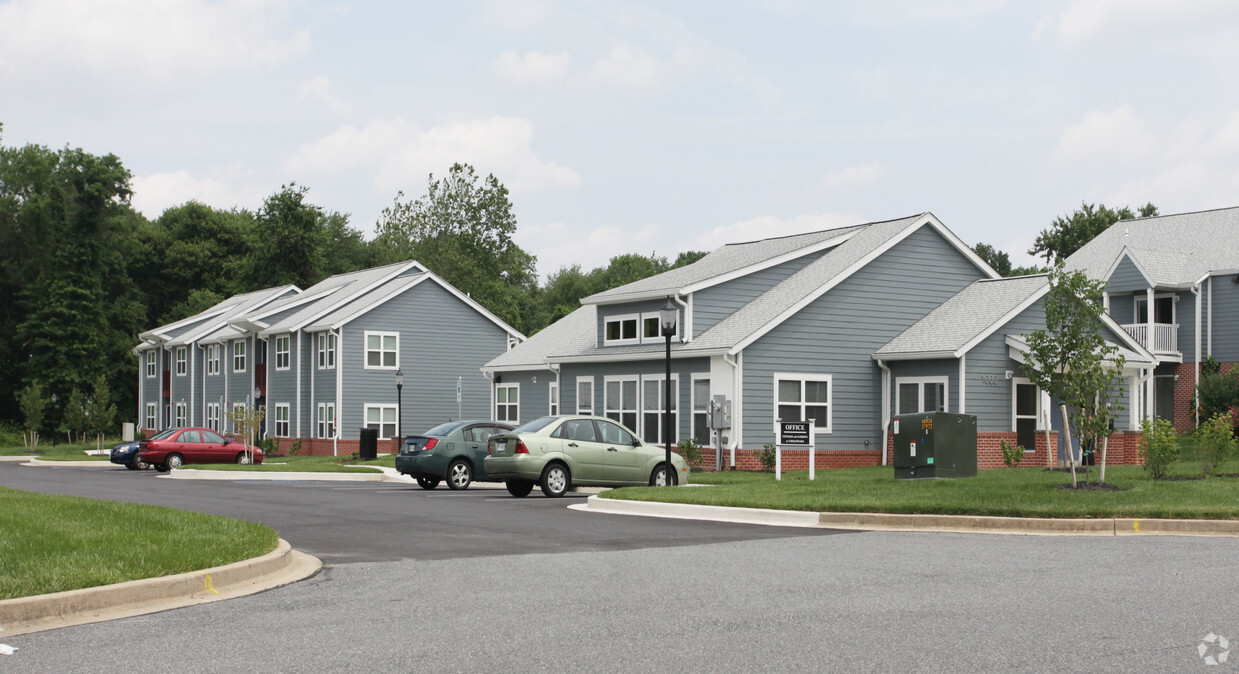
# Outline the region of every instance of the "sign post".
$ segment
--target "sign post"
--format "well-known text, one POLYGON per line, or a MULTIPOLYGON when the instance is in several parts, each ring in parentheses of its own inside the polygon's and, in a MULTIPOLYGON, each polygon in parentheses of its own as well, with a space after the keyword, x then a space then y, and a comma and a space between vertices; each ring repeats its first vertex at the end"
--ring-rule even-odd
POLYGON ((458 412, 457 421, 462 420, 462 378, 459 376, 456 385, 456 398, 458 405, 458 412))
POLYGON ((795 449, 807 449, 809 453, 809 465, 810 479, 815 481, 815 425, 813 420, 792 422, 775 421, 776 443, 775 468, 776 479, 781 481, 782 463, 782 451, 784 447, 795 449))

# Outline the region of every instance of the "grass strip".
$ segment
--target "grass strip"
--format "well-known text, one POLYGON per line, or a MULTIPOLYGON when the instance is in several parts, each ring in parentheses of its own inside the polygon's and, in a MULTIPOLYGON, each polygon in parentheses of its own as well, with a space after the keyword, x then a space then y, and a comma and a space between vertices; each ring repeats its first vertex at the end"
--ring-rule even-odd
POLYGON ((366 461, 354 460, 350 457, 320 456, 293 456, 289 457, 267 457, 264 463, 259 465, 215 464, 191 465, 186 467, 207 470, 261 472, 309 472, 370 473, 381 472, 376 466, 394 467, 394 457, 388 456, 366 461))
POLYGON ((194 571, 256 557, 274 550, 279 540, 275 530, 261 524, 162 507, 103 501, 77 497, 37 494, 0 487, 0 595, 0 599, 37 595, 194 571))
MULTIPOLYGON (((865 512, 1075 518, 1131 517, 1142 518, 1239 519, 1239 477, 1214 477, 1203 480, 1154 481, 1147 478, 1139 466, 1108 467, 1107 482, 1117 485, 1120 491, 1109 492, 1063 489, 1059 486, 1070 483, 1069 474, 1034 468, 986 470, 971 478, 932 480, 896 480, 890 467, 818 470, 815 481, 809 481, 807 471, 785 473, 780 483, 769 473, 728 472, 692 474, 691 483, 716 485, 708 489, 676 489, 634 487, 604 492, 604 498, 822 512, 865 512)), ((1224 465, 1223 472, 1239 472, 1224 465)), ((1175 474, 1192 475, 1180 468, 1175 474)), ((1098 479, 1094 468, 1092 480, 1098 479)))

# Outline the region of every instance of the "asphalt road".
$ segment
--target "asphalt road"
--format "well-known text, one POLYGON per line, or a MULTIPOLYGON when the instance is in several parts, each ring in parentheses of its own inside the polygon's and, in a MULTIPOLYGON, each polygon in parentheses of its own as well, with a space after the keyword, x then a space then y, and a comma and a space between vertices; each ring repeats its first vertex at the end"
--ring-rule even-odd
MULTIPOLYGON (((332 562, 314 579, 249 597, 140 617, 0 639, 20 650, 0 659, 2 671, 497 671, 510 669, 636 671, 1165 671, 1222 670, 1239 662, 1208 668, 1196 650, 1208 634, 1239 639, 1237 539, 1166 537, 1049 537, 912 533, 830 534, 823 532, 578 513, 537 495, 518 502, 501 491, 421 492, 385 485, 200 483, 61 468, 0 467, 0 485, 50 492, 112 497, 250 517, 275 525, 286 539, 332 562)), ((1220 658, 1216 638, 1205 655, 1220 658)))

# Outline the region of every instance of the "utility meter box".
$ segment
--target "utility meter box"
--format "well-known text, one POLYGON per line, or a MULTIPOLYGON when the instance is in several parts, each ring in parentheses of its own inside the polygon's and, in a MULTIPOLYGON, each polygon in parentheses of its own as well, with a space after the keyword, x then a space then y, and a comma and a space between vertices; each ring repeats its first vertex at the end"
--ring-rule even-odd
POLYGON ((893 464, 895 478, 947 478, 975 476, 977 472, 977 424, 975 415, 935 412, 929 413, 898 415, 893 420, 893 464))
POLYGON ((709 413, 710 428, 716 430, 723 430, 731 428, 731 401, 727 399, 725 395, 719 395, 712 396, 709 413))

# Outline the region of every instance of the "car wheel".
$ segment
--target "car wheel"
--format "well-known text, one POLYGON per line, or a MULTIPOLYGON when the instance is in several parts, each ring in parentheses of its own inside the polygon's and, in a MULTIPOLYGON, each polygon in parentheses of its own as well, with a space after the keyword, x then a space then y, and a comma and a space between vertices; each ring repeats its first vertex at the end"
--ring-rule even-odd
MULTIPOLYGON (((665 464, 659 464, 652 473, 650 480, 650 486, 666 486, 667 482, 667 472, 665 464)), ((674 487, 679 481, 673 471, 671 474, 671 483, 674 487)))
POLYGON ((184 460, 182 456, 174 453, 169 455, 165 460, 164 465, 169 470, 181 467, 184 463, 184 460))
POLYGON ((419 475, 416 478, 417 483, 422 489, 431 490, 437 487, 440 481, 440 479, 419 475))
POLYGON ((150 468, 151 464, 144 461, 140 461, 135 458, 131 464, 136 470, 146 470, 150 468))
POLYGON ((153 464, 156 470, 161 473, 168 472, 169 469, 166 463, 153 464))
POLYGON ((238 464, 249 465, 253 463, 252 459, 252 455, 247 452, 241 452, 234 458, 234 463, 238 464))
POLYGON ((528 496, 531 492, 534 486, 533 482, 525 480, 508 480, 506 483, 507 490, 512 496, 520 498, 528 496))
POLYGON ((447 483, 450 489, 455 490, 463 490, 468 488, 472 480, 472 470, 468 462, 458 459, 450 464, 447 471, 447 483))
POLYGON ((132 463, 125 464, 125 467, 130 470, 140 470, 139 466, 138 466, 137 462, 130 462, 132 463))
POLYGON ((553 463, 545 468, 541 476, 540 487, 545 496, 555 498, 563 496, 571 487, 571 478, 568 468, 560 463, 553 463))

